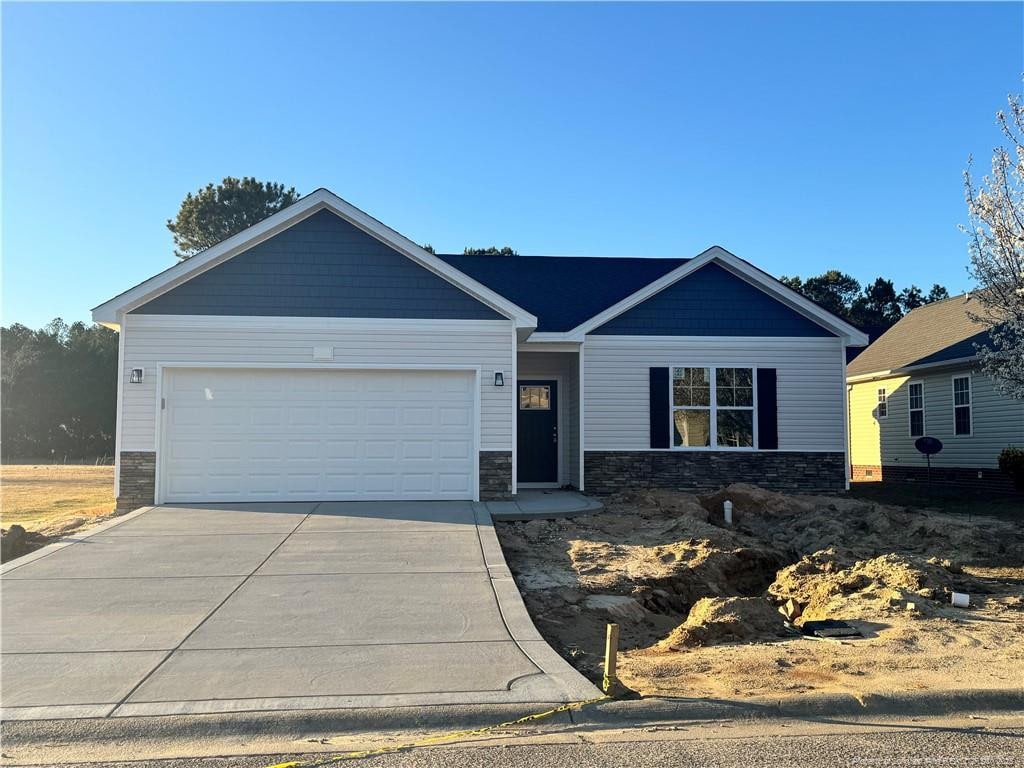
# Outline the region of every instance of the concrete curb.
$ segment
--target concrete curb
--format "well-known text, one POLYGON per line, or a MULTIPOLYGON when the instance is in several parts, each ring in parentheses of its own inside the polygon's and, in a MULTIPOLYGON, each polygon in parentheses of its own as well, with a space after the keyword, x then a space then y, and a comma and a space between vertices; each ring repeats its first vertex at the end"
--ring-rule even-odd
POLYGON ((547 644, 535 627, 507 565, 487 505, 482 503, 474 503, 474 511, 476 526, 484 559, 500 612, 510 635, 522 651, 543 674, 520 679, 512 689, 537 702, 557 701, 564 703, 600 697, 602 693, 547 644))
POLYGON ((150 506, 144 506, 122 515, 114 517, 80 532, 70 533, 56 541, 22 556, 9 561, 0 566, 0 576, 4 575, 25 565, 35 562, 67 547, 106 531, 143 514, 154 508, 150 506))
MULTIPOLYGON (((383 733, 392 738, 404 733, 444 733, 494 725, 557 706, 557 702, 527 704, 426 706, 219 713, 198 715, 7 721, 0 724, 0 734, 6 748, 52 745, 93 745, 105 751, 122 741, 141 742, 202 742, 208 749, 237 748, 239 738, 286 739, 310 745, 332 737, 373 738, 383 733)), ((823 723, 869 716, 896 715, 907 717, 965 714, 975 712, 1024 713, 1024 692, 1009 690, 969 690, 868 696, 862 702, 849 695, 821 695, 770 700, 660 699, 611 700, 553 716, 530 726, 534 729, 629 728, 715 720, 803 719, 823 723)), ((319 746, 308 751, 322 751, 326 747, 319 746)))
POLYGON ((853 717, 869 715, 938 716, 985 711, 989 712, 1024 713, 1024 690, 999 690, 969 689, 920 693, 871 694, 858 698, 848 694, 823 694, 784 698, 720 699, 652 698, 611 701, 573 713, 573 721, 578 724, 650 725, 659 722, 676 722, 680 720, 708 720, 724 718, 786 718, 826 720, 836 717, 853 717))

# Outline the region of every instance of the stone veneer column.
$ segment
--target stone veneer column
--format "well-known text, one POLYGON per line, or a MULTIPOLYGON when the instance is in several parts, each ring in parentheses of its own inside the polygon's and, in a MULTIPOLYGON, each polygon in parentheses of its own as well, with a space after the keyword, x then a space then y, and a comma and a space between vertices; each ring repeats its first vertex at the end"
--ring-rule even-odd
POLYGON ((494 500, 506 500, 512 498, 512 455, 510 451, 481 451, 479 455, 479 475, 480 497, 481 501, 494 500))
POLYGON ((116 514, 123 514, 140 507, 154 504, 155 494, 155 473, 156 453, 145 451, 123 451, 120 455, 120 486, 116 506, 116 514))

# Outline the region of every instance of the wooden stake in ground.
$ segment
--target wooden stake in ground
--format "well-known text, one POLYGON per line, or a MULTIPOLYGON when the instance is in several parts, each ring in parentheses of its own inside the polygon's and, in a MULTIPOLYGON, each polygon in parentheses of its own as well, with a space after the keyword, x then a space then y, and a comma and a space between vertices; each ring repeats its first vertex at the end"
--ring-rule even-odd
POLYGON ((606 694, 611 695, 618 686, 617 675, 617 656, 619 641, 619 625, 612 622, 607 625, 603 683, 602 688, 606 694))

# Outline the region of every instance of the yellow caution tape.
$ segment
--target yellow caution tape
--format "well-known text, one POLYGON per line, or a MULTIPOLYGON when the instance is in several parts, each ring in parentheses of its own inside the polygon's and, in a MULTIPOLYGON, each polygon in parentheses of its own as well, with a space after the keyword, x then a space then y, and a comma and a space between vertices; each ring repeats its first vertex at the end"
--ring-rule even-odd
POLYGON ((376 749, 352 751, 306 761, 293 761, 276 764, 266 768, 313 768, 347 760, 357 759, 405 751, 415 748, 434 745, 462 738, 486 734, 492 731, 524 724, 574 709, 603 701, 610 700, 610 696, 605 695, 596 698, 565 704, 549 710, 528 715, 514 720, 470 730, 453 732, 396 745, 376 749))

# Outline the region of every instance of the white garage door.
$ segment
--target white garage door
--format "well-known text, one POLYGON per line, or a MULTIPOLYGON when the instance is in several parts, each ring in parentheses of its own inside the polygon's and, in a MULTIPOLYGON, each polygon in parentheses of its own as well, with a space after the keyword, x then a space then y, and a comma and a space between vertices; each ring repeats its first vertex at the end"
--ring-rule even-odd
POLYGON ((475 375, 467 371, 391 371, 220 369, 169 369, 165 370, 160 493, 164 502, 305 500, 472 499, 474 495, 475 375))

